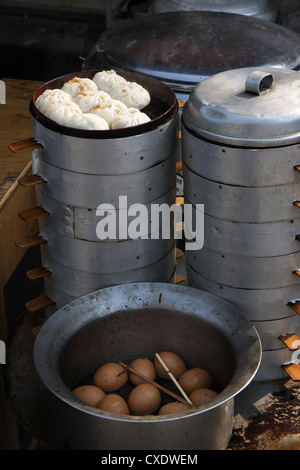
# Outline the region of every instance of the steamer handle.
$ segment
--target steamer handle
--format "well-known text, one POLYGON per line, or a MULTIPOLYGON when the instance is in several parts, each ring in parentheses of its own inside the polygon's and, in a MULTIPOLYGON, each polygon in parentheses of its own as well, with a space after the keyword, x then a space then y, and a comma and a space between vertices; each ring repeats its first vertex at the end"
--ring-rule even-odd
POLYGON ((273 76, 271 73, 267 73, 259 70, 256 70, 249 74, 249 75, 246 80, 245 87, 246 92, 249 92, 258 95, 264 94, 265 93, 271 89, 273 85, 273 76))
POLYGON ((16 153, 27 150, 33 150, 39 148, 43 148, 43 145, 38 142, 33 138, 29 138, 24 140, 9 144, 8 147, 13 153, 16 153))

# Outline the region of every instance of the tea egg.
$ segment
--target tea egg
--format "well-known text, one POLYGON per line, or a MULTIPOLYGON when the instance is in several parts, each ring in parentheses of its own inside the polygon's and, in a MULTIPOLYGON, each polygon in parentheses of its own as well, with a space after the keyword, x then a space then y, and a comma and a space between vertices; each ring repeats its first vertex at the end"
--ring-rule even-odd
POLYGON ((131 412, 138 415, 142 415, 154 412, 160 405, 161 403, 161 396, 159 390, 153 385, 149 383, 143 383, 136 386, 130 393, 128 400, 128 405, 131 412))
POLYGON ((125 415, 129 415, 130 411, 128 406, 126 402, 122 397, 117 394, 111 393, 112 394, 107 394, 101 401, 98 406, 98 409, 109 412, 121 414, 125 415))
POLYGON ((191 409, 189 405, 184 403, 175 401, 176 402, 171 402, 164 405, 159 409, 158 414, 159 416, 164 415, 186 411, 190 409, 191 409))
POLYGON ((214 398, 218 396, 218 393, 211 389, 205 388, 201 388, 194 390, 189 396, 189 398, 193 404, 193 405, 198 406, 204 405, 210 401, 214 398))
MULTIPOLYGON (((186 366, 183 360, 176 353, 168 351, 163 352, 159 353, 160 358, 161 358, 168 368, 169 370, 174 376, 176 378, 180 377, 186 370, 186 366)), ((168 372, 164 368, 160 362, 156 357, 154 363, 155 368, 158 375, 165 378, 169 378, 168 372)))
POLYGON ((192 368, 183 373, 179 378, 178 383, 188 395, 195 390, 201 388, 210 388, 212 380, 210 373, 204 369, 200 368, 192 368))
MULTIPOLYGON (((140 373, 144 376, 153 381, 155 380, 156 376, 156 371, 153 363, 150 359, 146 358, 138 358, 131 362, 130 367, 134 368, 136 371, 140 373)), ((129 379, 133 385, 138 385, 147 381, 137 375, 133 372, 129 371, 129 379)))
POLYGON ((106 395, 104 391, 94 385, 82 385, 73 389, 72 392, 74 395, 82 401, 89 405, 96 407, 98 406, 100 402, 105 396, 106 395))
POLYGON ((99 367, 96 371, 93 376, 93 384, 100 388, 106 392, 109 391, 113 391, 118 389, 126 383, 128 379, 128 374, 120 364, 112 362, 103 365, 99 367))

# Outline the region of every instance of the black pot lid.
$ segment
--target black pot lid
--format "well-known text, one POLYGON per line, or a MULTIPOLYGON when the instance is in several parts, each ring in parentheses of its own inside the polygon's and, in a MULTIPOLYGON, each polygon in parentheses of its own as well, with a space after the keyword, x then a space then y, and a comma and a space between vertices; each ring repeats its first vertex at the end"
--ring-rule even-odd
POLYGON ((185 0, 183 3, 182 0, 154 0, 149 7, 149 13, 154 14, 175 11, 188 11, 192 10, 211 11, 215 11, 233 13, 254 16, 272 21, 276 21, 278 14, 277 7, 273 0, 253 0, 250 2, 245 2, 245 0, 207 0, 199 2, 199 0, 185 0))
POLYGON ((95 68, 122 68, 141 72, 154 76, 168 83, 174 90, 178 89, 190 91, 194 85, 206 78, 223 71, 235 68, 258 66, 279 66, 291 69, 296 68, 300 63, 300 35, 280 25, 258 18, 242 15, 219 12, 201 11, 185 12, 164 13, 123 21, 101 35, 96 46, 95 68))

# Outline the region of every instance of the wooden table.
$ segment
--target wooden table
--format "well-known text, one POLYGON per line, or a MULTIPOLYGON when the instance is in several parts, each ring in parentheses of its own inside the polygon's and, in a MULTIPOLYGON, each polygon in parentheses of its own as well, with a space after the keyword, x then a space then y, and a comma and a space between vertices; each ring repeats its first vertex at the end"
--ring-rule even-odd
MULTIPOLYGON (((16 240, 36 233, 38 229, 37 221, 29 221, 25 222, 19 217, 19 213, 36 206, 35 188, 26 188, 17 183, 19 179, 31 173, 31 153, 27 151, 14 154, 8 148, 9 144, 31 137, 29 103, 33 93, 41 84, 41 82, 3 78, 6 88, 6 103, 0 105, 0 339, 5 341, 7 334, 7 323, 3 288, 26 252, 26 248, 17 247, 16 240)), ((0 365, 0 449, 18 449, 18 437, 13 415, 7 403, 3 389, 2 376, 2 368, 6 365, 0 365)))

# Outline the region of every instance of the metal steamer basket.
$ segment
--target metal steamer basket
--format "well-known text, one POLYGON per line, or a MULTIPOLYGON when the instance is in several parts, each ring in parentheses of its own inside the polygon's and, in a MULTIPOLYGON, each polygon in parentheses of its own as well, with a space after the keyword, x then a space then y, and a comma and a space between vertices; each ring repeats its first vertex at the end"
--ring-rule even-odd
POLYGON ((278 12, 276 6, 271 0, 258 0, 246 3, 245 1, 237 0, 208 0, 205 2, 199 2, 199 0, 188 0, 184 2, 180 0, 154 0, 150 5, 148 10, 150 14, 154 14, 175 11, 191 11, 189 10, 198 11, 212 11, 232 13, 241 14, 249 16, 252 16, 275 22, 278 16, 278 12))
POLYGON ((200 251, 186 251, 187 274, 188 284, 221 296, 236 305, 256 327, 261 337, 263 350, 262 361, 256 380, 280 379, 287 376, 288 365, 293 363, 293 354, 299 347, 300 320, 299 237, 300 230, 299 207, 300 190, 299 157, 300 136, 299 129, 299 74, 295 71, 274 67, 255 68, 251 67, 232 70, 218 74, 198 84, 193 91, 182 112, 182 142, 183 170, 185 185, 185 203, 193 204, 194 219, 197 213, 197 204, 204 204, 204 247, 200 251))
POLYGON ((186 101, 195 85, 216 73, 241 67, 276 66, 294 69, 300 65, 300 43, 298 34, 268 20, 240 14, 217 11, 173 11, 170 12, 144 16, 130 20, 123 20, 100 35, 95 45, 87 56, 82 59, 84 68, 108 69, 115 68, 144 73, 158 78, 172 88, 178 99, 186 101))
MULTIPOLYGON (((38 406, 42 411, 39 420, 32 419, 35 435, 52 449, 117 450, 147 449, 222 450, 227 448, 232 433, 234 412, 234 399, 253 379, 259 366, 261 357, 261 343, 255 327, 233 305, 218 297, 191 287, 161 283, 138 282, 105 288, 73 300, 53 314, 44 324, 39 331, 34 343, 34 364, 44 389, 39 393, 38 406), (153 358, 155 353, 163 350, 173 351, 180 355, 189 367, 203 367, 209 370, 219 391, 219 395, 207 404, 182 412, 161 416, 156 413, 145 415, 124 415, 100 410, 85 404, 75 397, 71 391, 77 383, 82 382, 103 363, 122 361, 129 364, 134 358, 141 357, 153 358)), ((28 397, 27 414, 36 417, 36 390, 28 397)), ((127 400, 130 383, 116 392, 127 400)), ((160 391, 163 404, 175 400, 164 391, 160 391)), ((164 387, 177 393, 177 389, 172 389, 172 380, 166 380, 164 387)))
POLYGON ((44 288, 46 297, 55 302, 55 306, 49 306, 50 313, 75 297, 107 286, 137 281, 173 282, 175 269, 174 219, 170 218, 170 236, 165 239, 161 236, 161 227, 155 235, 151 234, 151 204, 166 204, 171 205, 175 203, 176 167, 175 155, 176 139, 177 101, 173 91, 157 79, 140 74, 118 72, 128 80, 138 82, 151 93, 151 103, 143 110, 151 117, 151 121, 134 127, 107 131, 78 130, 59 125, 43 116, 35 106, 35 100, 46 89, 62 88, 63 83, 76 76, 92 78, 96 71, 90 70, 69 74, 46 83, 36 91, 30 105, 33 138, 37 147, 32 152, 33 172, 38 179, 36 187, 38 206, 42 210, 39 225, 44 288), (132 239, 129 234, 119 235, 120 223, 129 224, 128 208, 136 203, 144 205, 149 211, 148 224, 149 230, 138 238, 132 239), (111 204, 116 210, 116 236, 112 239, 99 239, 95 229, 100 219, 97 213, 97 207, 102 204, 111 204), (126 206, 119 206, 119 196, 126 198, 126 206))

